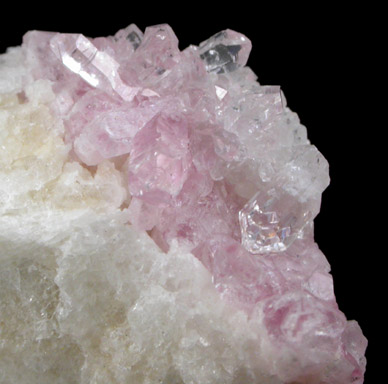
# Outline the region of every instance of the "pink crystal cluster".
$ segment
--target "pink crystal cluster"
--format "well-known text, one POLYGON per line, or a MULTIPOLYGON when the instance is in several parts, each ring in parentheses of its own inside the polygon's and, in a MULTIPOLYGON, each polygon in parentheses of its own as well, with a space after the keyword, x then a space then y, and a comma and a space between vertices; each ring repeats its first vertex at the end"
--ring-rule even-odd
POLYGON ((245 36, 230 30, 220 32, 198 46, 190 46, 180 52, 177 38, 168 24, 150 27, 143 33, 133 24, 112 37, 91 39, 79 34, 65 34, 33 31, 25 34, 23 47, 32 78, 50 80, 56 96, 51 109, 64 120, 66 131, 65 140, 72 145, 72 158, 91 168, 107 159, 115 161, 125 175, 130 198, 128 220, 139 229, 147 231, 162 250, 168 251, 173 242, 194 254, 210 270, 215 285, 222 295, 253 318, 260 318, 267 330, 272 351, 277 356, 294 356, 294 364, 279 365, 277 374, 287 382, 295 380, 312 383, 362 383, 365 366, 364 354, 367 343, 356 322, 348 322, 336 304, 328 262, 313 241, 312 221, 319 211, 321 195, 329 182, 327 162, 306 137, 306 129, 288 108, 278 86, 260 86, 253 72, 246 65, 252 44, 245 36))

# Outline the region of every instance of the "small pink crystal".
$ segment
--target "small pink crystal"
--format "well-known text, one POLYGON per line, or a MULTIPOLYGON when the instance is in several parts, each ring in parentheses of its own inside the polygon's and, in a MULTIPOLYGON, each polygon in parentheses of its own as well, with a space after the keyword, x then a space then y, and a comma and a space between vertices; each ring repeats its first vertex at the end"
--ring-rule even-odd
POLYGON ((327 161, 307 139, 306 131, 295 114, 288 109, 279 87, 259 85, 253 72, 246 65, 251 47, 249 38, 230 30, 220 32, 198 46, 190 46, 181 52, 178 48, 178 39, 167 24, 147 28, 144 34, 132 24, 112 37, 91 39, 81 35, 38 32, 29 32, 24 39, 24 51, 34 79, 45 78, 51 80, 57 97, 51 108, 65 120, 66 138, 79 162, 89 166, 97 165, 108 158, 114 160, 124 156, 122 168, 130 195, 128 220, 140 230, 147 230, 161 248, 166 252, 173 242, 191 252, 208 268, 221 295, 257 321, 262 321, 269 334, 262 340, 269 352, 268 359, 273 361, 271 373, 284 382, 308 382, 332 384, 362 383, 365 366, 364 354, 366 342, 357 323, 347 321, 336 305, 329 265, 313 240, 312 221, 319 211, 322 192, 329 182, 327 161))

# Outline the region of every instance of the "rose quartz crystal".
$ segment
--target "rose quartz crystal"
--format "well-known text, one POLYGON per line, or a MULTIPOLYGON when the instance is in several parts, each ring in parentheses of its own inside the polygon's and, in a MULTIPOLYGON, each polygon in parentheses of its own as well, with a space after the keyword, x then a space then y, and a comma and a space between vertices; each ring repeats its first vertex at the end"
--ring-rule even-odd
POLYGON ((316 148, 308 141, 305 128, 288 108, 279 86, 261 86, 255 75, 246 65, 252 45, 248 38, 231 30, 222 31, 199 45, 179 50, 177 37, 167 24, 147 28, 144 34, 133 24, 112 37, 91 39, 79 34, 66 34, 32 31, 25 34, 23 47, 31 77, 51 80, 56 97, 50 107, 65 123, 65 141, 71 145, 72 158, 90 169, 109 159, 125 174, 128 196, 128 221, 139 230, 147 232, 165 253, 174 244, 196 256, 212 274, 214 284, 224 299, 264 325, 270 335, 262 341, 269 362, 273 361, 272 374, 285 383, 360 384, 364 381, 366 342, 356 321, 348 322, 336 303, 328 262, 315 243, 313 236, 313 219, 319 212, 322 193, 329 183, 328 163, 316 148))

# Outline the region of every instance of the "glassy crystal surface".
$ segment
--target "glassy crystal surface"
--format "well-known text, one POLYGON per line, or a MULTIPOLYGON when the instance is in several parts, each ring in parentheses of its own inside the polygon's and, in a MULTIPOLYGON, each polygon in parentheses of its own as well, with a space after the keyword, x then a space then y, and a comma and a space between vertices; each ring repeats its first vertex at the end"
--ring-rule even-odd
POLYGON ((50 46, 55 55, 62 61, 63 65, 73 72, 78 75, 86 82, 93 87, 108 91, 110 88, 127 101, 131 101, 137 93, 138 89, 127 86, 122 81, 118 72, 119 63, 110 55, 106 52, 98 49, 89 39, 82 35, 62 35, 58 34, 50 39, 50 46))
POLYGON ((243 35, 230 30, 226 30, 216 34, 209 39, 201 43, 199 47, 200 58, 205 61, 206 68, 208 72, 212 72, 221 73, 234 71, 236 69, 245 65, 248 59, 251 48, 251 41, 243 35))
POLYGON ((290 244, 301 234, 303 229, 311 220, 312 214, 305 205, 297 202, 286 196, 281 196, 274 190, 266 192, 257 192, 245 205, 239 213, 242 241, 243 246, 250 252, 255 254, 275 252, 281 252, 287 249, 290 244))
POLYGON ((127 27, 126 28, 119 31, 115 34, 114 39, 116 41, 122 41, 124 42, 129 41, 134 50, 136 50, 140 45, 143 38, 143 32, 134 24, 132 24, 127 27))

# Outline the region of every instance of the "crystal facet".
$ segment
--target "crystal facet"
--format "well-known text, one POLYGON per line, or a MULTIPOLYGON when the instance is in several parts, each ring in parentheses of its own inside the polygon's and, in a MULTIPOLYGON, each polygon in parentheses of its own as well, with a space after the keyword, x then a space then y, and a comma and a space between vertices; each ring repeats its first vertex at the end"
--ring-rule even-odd
POLYGON ((236 70, 236 69, 245 65, 248 59, 251 48, 251 42, 243 35, 230 30, 226 30, 221 32, 220 32, 200 44, 199 49, 200 56, 204 61, 208 72, 215 72, 220 74, 226 72, 230 72, 236 70))
POLYGON ((114 91, 126 101, 132 101, 136 94, 139 88, 129 86, 123 83, 118 72, 119 63, 111 56, 107 53, 98 49, 91 41, 82 35, 62 35, 58 34, 50 40, 50 46, 55 55, 61 60, 65 67, 76 74, 93 87, 108 91, 110 87, 114 91))
POLYGON ((313 219, 312 214, 307 205, 297 201, 286 194, 278 193, 273 189, 267 192, 259 191, 247 202, 239 213, 239 217, 241 230, 242 244, 248 251, 255 254, 275 252, 281 252, 287 249, 289 246, 297 237, 302 235, 304 227, 313 219))

